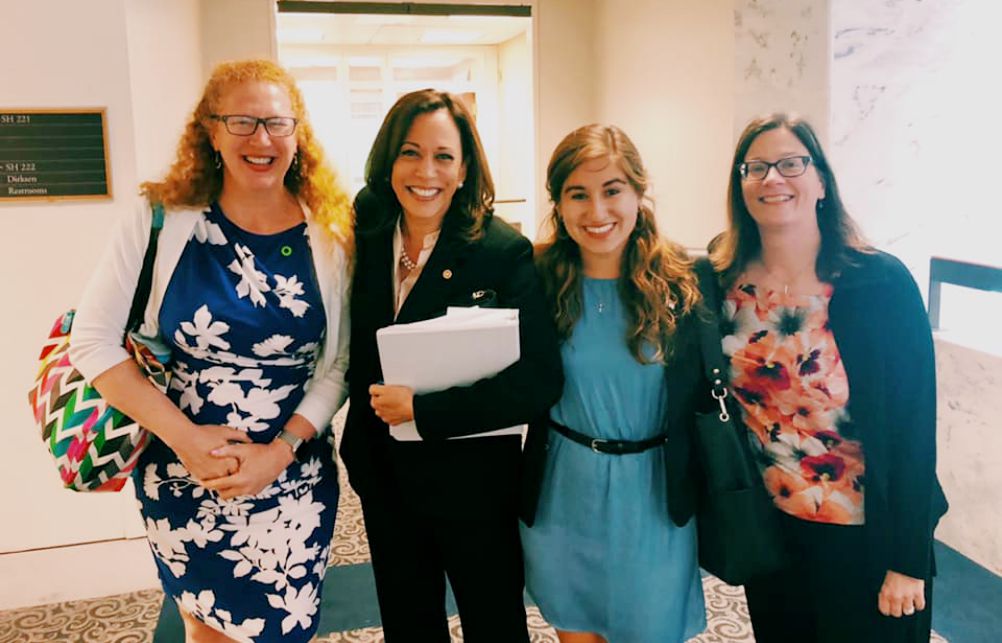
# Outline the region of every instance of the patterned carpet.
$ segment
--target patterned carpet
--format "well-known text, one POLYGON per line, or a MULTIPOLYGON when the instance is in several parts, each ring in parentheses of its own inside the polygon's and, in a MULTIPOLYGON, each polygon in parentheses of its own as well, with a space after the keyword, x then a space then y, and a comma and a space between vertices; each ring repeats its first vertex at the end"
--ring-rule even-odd
MULTIPOLYGON (((138 592, 88 600, 66 602, 0 612, 0 643, 142 643, 152 642, 163 596, 161 590, 146 590, 138 592)), ((730 587, 712 576, 703 580, 708 622, 708 629, 689 643, 744 643, 754 641, 742 588, 730 587)), ((370 561, 359 499, 350 489, 341 466, 341 496, 333 544, 331 565, 351 565, 370 561)), ((380 627, 372 627, 326 635, 318 638, 316 643, 375 643, 382 640, 380 627)), ((532 643, 557 643, 557 636, 534 607, 528 611, 532 643)), ((454 641, 463 641, 458 616, 450 620, 454 641)), ((945 639, 933 634, 932 643, 945 643, 945 639)), ((339 414, 335 424, 338 429, 343 421, 343 414, 339 414)))

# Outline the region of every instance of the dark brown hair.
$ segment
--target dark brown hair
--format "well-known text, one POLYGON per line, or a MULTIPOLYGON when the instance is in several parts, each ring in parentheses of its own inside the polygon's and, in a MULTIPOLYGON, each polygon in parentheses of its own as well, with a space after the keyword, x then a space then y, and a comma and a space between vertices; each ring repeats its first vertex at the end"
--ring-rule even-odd
POLYGON ((821 238, 821 245, 815 268, 819 280, 830 282, 846 267, 852 265, 857 254, 872 252, 872 248, 864 241, 841 199, 834 174, 813 128, 801 117, 777 113, 755 119, 748 124, 738 139, 731 168, 727 194, 728 229, 711 243, 710 257, 724 284, 728 288, 745 269, 750 261, 758 257, 761 251, 761 239, 757 225, 748 210, 743 195, 739 167, 755 139, 763 133, 780 128, 788 130, 806 147, 814 167, 824 187, 824 198, 818 201, 817 220, 821 238))
POLYGON ((493 210, 494 187, 484 151, 471 114, 460 98, 451 93, 429 89, 423 89, 406 94, 399 98, 387 114, 375 139, 367 160, 365 175, 367 191, 386 207, 379 208, 359 207, 362 203, 368 203, 368 199, 356 200, 356 211, 360 226, 370 229, 395 221, 400 212, 401 206, 391 186, 392 169, 407 134, 417 116, 442 109, 447 111, 458 128, 462 147, 462 160, 466 170, 462 188, 456 191, 445 217, 447 223, 460 227, 467 239, 474 240, 481 236, 486 219, 493 210))

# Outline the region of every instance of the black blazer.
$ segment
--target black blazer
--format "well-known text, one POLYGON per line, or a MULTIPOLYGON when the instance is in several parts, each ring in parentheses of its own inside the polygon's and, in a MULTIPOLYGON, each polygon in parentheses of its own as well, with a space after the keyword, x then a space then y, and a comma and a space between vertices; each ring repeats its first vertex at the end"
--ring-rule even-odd
MULTIPOLYGON (((698 464, 693 455, 692 446, 696 412, 705 412, 712 408, 714 402, 710 396, 710 387, 702 372, 695 311, 680 318, 675 334, 672 354, 666 364, 667 409, 663 421, 663 430, 668 436, 666 446, 662 448, 666 464, 668 514, 676 525, 684 526, 695 512, 699 475, 698 464)), ((530 526, 534 523, 539 494, 545 481, 545 466, 548 443, 548 427, 546 418, 531 424, 525 450, 525 472, 520 514, 523 521, 530 526)))
POLYGON ((421 274, 394 321, 393 296, 393 239, 395 220, 373 230, 358 229, 351 299, 351 334, 349 380, 350 406, 340 451, 352 485, 364 501, 369 494, 391 491, 402 494, 407 503, 427 513, 479 515, 515 510, 519 496, 522 452, 518 436, 449 440, 445 438, 474 434, 527 422, 546 413, 562 392, 563 376, 555 330, 532 259, 532 247, 529 241, 501 219, 488 215, 482 237, 473 243, 465 239, 454 218, 447 215, 439 238, 421 274), (449 305, 518 308, 520 316, 520 360, 496 375, 470 385, 414 396, 414 411, 421 442, 397 442, 388 436, 388 427, 371 410, 368 386, 383 379, 375 336, 378 329, 396 323, 406 323, 442 316, 449 305))

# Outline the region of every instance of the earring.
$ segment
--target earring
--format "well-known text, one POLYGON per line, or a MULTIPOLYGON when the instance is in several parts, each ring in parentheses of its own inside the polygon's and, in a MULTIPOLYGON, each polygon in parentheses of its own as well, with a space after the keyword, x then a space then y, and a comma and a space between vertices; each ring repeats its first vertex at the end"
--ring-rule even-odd
POLYGON ((213 159, 214 161, 214 165, 216 169, 222 169, 222 160, 221 153, 217 150, 215 150, 213 159))
POLYGON ((823 197, 817 201, 816 206, 816 211, 821 212, 824 208, 824 197, 823 197))
POLYGON ((458 188, 456 189, 462 189, 464 185, 464 182, 460 181, 458 184, 458 188))
POLYGON ((291 170, 298 172, 300 163, 299 155, 298 150, 296 154, 295 154, 291 164, 291 170))

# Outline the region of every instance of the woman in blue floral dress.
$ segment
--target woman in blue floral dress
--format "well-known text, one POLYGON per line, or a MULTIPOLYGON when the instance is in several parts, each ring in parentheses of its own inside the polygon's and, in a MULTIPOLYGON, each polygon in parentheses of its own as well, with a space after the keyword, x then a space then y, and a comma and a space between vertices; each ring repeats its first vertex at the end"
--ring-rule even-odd
POLYGON ((136 492, 164 591, 179 604, 189 641, 309 641, 317 630, 321 587, 328 560, 339 493, 331 443, 323 434, 344 398, 348 334, 343 331, 350 236, 348 201, 336 185, 304 116, 303 101, 288 73, 268 61, 222 64, 214 72, 182 138, 176 161, 164 181, 142 185, 145 199, 138 215, 124 223, 93 279, 76 316, 72 347, 75 363, 111 403, 139 421, 156 436, 135 469, 136 492), (150 202, 167 208, 158 242, 152 290, 141 335, 170 355, 171 380, 166 397, 144 380, 121 350, 121 336, 150 232, 150 202))

